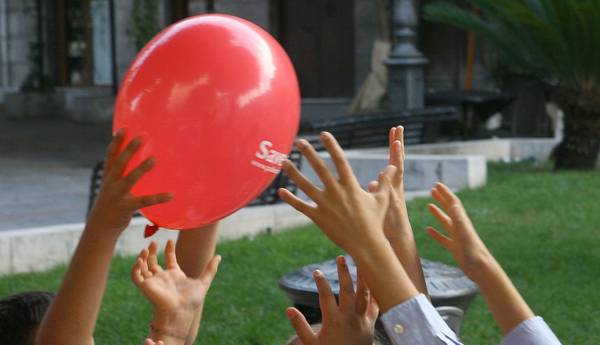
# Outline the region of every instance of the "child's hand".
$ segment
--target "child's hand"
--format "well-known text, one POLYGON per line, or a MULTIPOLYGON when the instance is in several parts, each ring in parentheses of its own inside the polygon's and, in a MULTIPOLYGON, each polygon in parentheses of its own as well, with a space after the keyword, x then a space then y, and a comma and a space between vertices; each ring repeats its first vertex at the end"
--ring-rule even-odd
POLYGON ((447 187, 443 183, 439 183, 431 190, 432 197, 440 204, 444 211, 433 204, 429 204, 428 208, 430 212, 440 223, 450 236, 448 237, 442 234, 432 227, 427 228, 428 233, 447 250, 449 251, 465 274, 475 281, 479 281, 478 273, 480 273, 483 264, 491 262, 495 262, 495 260, 485 245, 478 235, 469 218, 459 198, 447 187))
POLYGON ((306 157, 316 173, 323 183, 324 189, 318 188, 310 181, 289 161, 284 161, 282 167, 285 172, 303 192, 315 202, 316 206, 311 205, 297 197, 285 189, 280 189, 279 194, 282 199, 314 221, 332 241, 340 246, 354 257, 360 256, 358 251, 373 249, 371 245, 385 241, 382 231, 390 193, 390 179, 395 172, 395 167, 389 165, 379 177, 379 190, 375 193, 370 193, 363 190, 359 184, 342 150, 334 137, 329 133, 323 132, 320 139, 329 153, 339 176, 335 177, 311 145, 305 140, 300 140, 297 145, 302 154, 306 157))
MULTIPOLYGON (((389 137, 389 164, 396 167, 396 171, 391 180, 391 184, 389 205, 386 216, 383 228, 383 232, 390 243, 396 255, 404 267, 411 280, 420 292, 428 296, 428 294, 419 256, 417 250, 411 225, 409 220, 404 189, 404 128, 400 126, 390 128, 389 137)), ((377 181, 373 181, 369 183, 369 191, 374 192, 378 191, 379 185, 377 181)))
MULTIPOLYGON (((404 190, 404 162, 405 158, 404 147, 404 129, 401 125, 397 127, 392 127, 389 132, 389 164, 396 167, 396 171, 391 179, 391 185, 389 205, 383 228, 386 238, 392 239, 408 235, 408 238, 412 240, 412 229, 409 221, 404 190)), ((377 192, 379 183, 376 181, 371 181, 368 186, 370 192, 377 192)))
POLYGON ((323 319, 321 330, 315 334, 304 317, 296 308, 287 308, 286 313, 303 345, 334 345, 338 344, 349 345, 373 345, 375 323, 379 310, 375 301, 370 295, 369 291, 359 277, 357 289, 355 293, 348 267, 343 256, 338 256, 337 261, 337 268, 340 285, 339 306, 336 304, 336 300, 326 279, 320 271, 314 272, 314 278, 319 291, 319 301, 323 319))
POLYGON ((154 307, 153 334, 153 340, 159 340, 163 336, 175 336, 181 339, 186 339, 193 320, 204 301, 209 288, 216 273, 220 262, 220 256, 214 256, 198 279, 188 278, 180 268, 177 262, 174 243, 169 239, 165 248, 166 266, 165 270, 158 264, 156 243, 152 242, 148 249, 142 250, 132 270, 131 276, 134 283, 154 307))
POLYGON ((128 225, 134 212, 138 209, 166 202, 171 199, 171 193, 163 193, 136 197, 129 192, 133 187, 154 165, 154 158, 148 158, 125 176, 123 176, 124 170, 132 156, 138 151, 142 144, 141 138, 137 137, 130 141, 124 149, 121 148, 124 139, 125 131, 120 129, 115 135, 107 150, 102 183, 97 199, 91 212, 88 223, 104 232, 108 232, 118 236, 128 225))

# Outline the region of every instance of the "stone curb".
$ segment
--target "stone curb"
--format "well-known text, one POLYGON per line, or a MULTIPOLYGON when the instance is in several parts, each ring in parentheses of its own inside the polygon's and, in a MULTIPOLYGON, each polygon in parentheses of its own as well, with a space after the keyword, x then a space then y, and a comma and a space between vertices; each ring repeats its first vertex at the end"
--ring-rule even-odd
MULTIPOLYGON (((34 228, 9 230, 0 232, 0 276, 17 273, 44 271, 68 263, 76 247, 85 225, 84 223, 72 223, 34 228)), ((219 242, 254 236, 267 232, 275 233, 292 228, 310 224, 310 220, 287 204, 246 207, 240 210, 221 221, 219 233, 219 242)), ((144 229, 148 221, 141 216, 133 219, 129 227, 124 231, 117 244, 115 254, 121 256, 130 256, 137 255, 142 248, 146 246, 152 241, 157 241, 161 247, 169 239, 176 239, 177 231, 161 230, 149 239, 143 237, 144 229)), ((407 192, 406 196, 408 200, 429 195, 427 190, 426 191, 407 192)))
MULTIPOLYGON (((34 228, 9 230, 0 232, 0 275, 28 272, 44 271, 65 263, 69 261, 76 247, 85 225, 84 223, 74 223, 34 228)), ((221 223, 219 233, 219 241, 231 240, 267 232, 277 232, 285 229, 310 224, 309 219, 285 203, 276 205, 258 206, 243 208, 225 219, 221 223)), ((144 229, 148 221, 142 217, 133 218, 131 223, 121 236, 117 244, 115 254, 122 256, 128 256, 137 255, 141 249, 152 241, 157 241, 161 247, 167 240, 176 238, 178 231, 161 230, 149 239, 143 237, 144 229)))

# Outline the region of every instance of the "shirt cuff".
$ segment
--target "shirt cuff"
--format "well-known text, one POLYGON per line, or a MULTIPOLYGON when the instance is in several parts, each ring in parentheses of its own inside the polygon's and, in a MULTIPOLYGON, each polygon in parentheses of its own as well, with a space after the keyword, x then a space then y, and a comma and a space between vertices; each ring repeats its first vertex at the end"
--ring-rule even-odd
POLYGON ((381 316, 381 320, 387 333, 389 338, 394 345, 422 345, 424 344, 457 345, 461 344, 456 335, 448 326, 428 300, 423 294, 419 295, 404 302, 394 307, 381 316))
POLYGON ((501 344, 504 345, 560 345, 561 343, 549 327, 541 317, 537 316, 522 322, 505 336, 501 344))

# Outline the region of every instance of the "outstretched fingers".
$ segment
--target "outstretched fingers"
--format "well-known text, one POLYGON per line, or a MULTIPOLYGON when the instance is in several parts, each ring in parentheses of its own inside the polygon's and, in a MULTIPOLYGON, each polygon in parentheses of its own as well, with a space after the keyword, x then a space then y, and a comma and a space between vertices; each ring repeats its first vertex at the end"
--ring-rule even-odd
POLYGON ((286 308, 286 314, 299 339, 301 340, 304 345, 312 345, 317 343, 317 335, 315 334, 303 315, 298 309, 294 308, 286 308))
POLYGON ((135 285, 138 286, 143 282, 145 278, 144 277, 142 273, 142 267, 144 264, 141 258, 138 257, 133 267, 132 268, 131 274, 131 278, 135 285))
POLYGON ((438 182, 432 191, 432 195, 442 206, 446 212, 447 216, 445 218, 451 219, 453 231, 463 231, 473 230, 472 224, 460 199, 446 186, 442 183, 438 182))
POLYGON ((301 138, 297 143, 297 147, 304 157, 306 158, 313 169, 326 188, 335 184, 336 180, 326 165, 324 161, 319 155, 311 144, 307 141, 301 138))
POLYGON ((105 159, 105 167, 104 167, 106 171, 110 170, 114 161, 118 155, 121 146, 125 135, 125 129, 121 128, 114 134, 110 143, 107 149, 105 159))
POLYGON ((136 137, 127 144, 125 149, 120 152, 111 165, 107 173, 111 174, 113 178, 119 178, 121 177, 126 166, 133 155, 138 151, 142 144, 142 140, 141 137, 136 137))
POLYGON ((155 158, 151 157, 145 160, 130 172, 127 175, 124 180, 124 188, 128 193, 134 185, 155 166, 155 158))
POLYGON ((172 193, 159 193, 157 194, 147 195, 136 197, 134 197, 133 202, 133 208, 137 210, 145 207, 149 207, 167 202, 173 199, 172 193))
POLYGON ((383 206, 387 209, 389 201, 391 185, 391 179, 393 175, 396 171, 396 167, 392 165, 389 165, 379 174, 377 184, 377 190, 376 195, 380 200, 385 201, 383 206))
POLYGON ((444 183, 438 182, 434 188, 436 195, 434 198, 437 197, 446 211, 448 212, 450 207, 455 204, 462 205, 461 201, 444 183))
POLYGON ((453 240, 439 232, 439 231, 432 227, 427 227, 427 231, 430 236, 434 239, 443 247, 447 250, 452 253, 454 249, 454 244, 453 240))
POLYGON ((357 285, 355 303, 355 310, 357 314, 362 315, 367 312, 370 300, 370 292, 359 270, 357 268, 357 285))
POLYGON ((298 197, 288 190, 284 188, 280 188, 278 191, 278 195, 282 200, 290 205, 300 212, 304 214, 308 217, 312 219, 316 208, 298 197))
POLYGON ((335 166, 341 183, 350 185, 354 185, 358 186, 358 182, 347 159, 346 158, 344 152, 335 138, 331 133, 327 132, 323 132, 320 134, 320 138, 324 146, 329 153, 332 160, 335 166))
POLYGON ((327 280, 323 273, 319 269, 312 273, 317 287, 319 295, 319 302, 321 311, 324 319, 330 317, 337 309, 337 305, 335 297, 327 280))
POLYGON ((445 230, 451 233, 454 231, 453 226, 453 222, 451 218, 443 211, 437 206, 434 204, 428 204, 427 206, 430 213, 435 217, 445 230))
POLYGON ((179 267, 176 256, 175 245, 173 241, 174 240, 169 239, 165 247, 165 254, 166 268, 169 269, 178 269, 179 267))
POLYGON ((148 260, 149 252, 147 248, 144 248, 138 257, 138 260, 140 264, 140 268, 142 276, 145 279, 149 278, 153 275, 148 268, 148 260))
POLYGON ((321 190, 312 183, 305 175, 301 173, 295 165, 289 160, 282 161, 282 169, 299 188, 308 196, 313 200, 318 200, 321 190))
POLYGON ((338 256, 336 260, 338 274, 339 284, 339 307, 342 312, 355 312, 355 295, 353 283, 352 279, 346 260, 344 256, 338 256))
POLYGON ((164 271, 158 262, 157 251, 158 246, 156 242, 152 241, 148 249, 149 250, 148 261, 148 267, 150 271, 154 274, 156 274, 162 271, 164 271))

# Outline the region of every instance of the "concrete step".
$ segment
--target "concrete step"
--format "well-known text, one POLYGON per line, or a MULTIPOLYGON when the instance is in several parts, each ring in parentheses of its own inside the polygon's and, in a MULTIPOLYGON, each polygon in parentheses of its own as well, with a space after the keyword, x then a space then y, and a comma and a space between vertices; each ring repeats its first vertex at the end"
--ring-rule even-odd
MULTIPOLYGON (((480 155, 422 155, 408 154, 405 160, 405 190, 410 191, 429 190, 439 181, 443 182, 452 189, 475 188, 485 185, 487 178, 487 167, 485 157, 480 155)), ((363 149, 347 150, 346 155, 361 186, 365 189, 369 182, 376 179, 380 171, 388 165, 388 148, 375 148, 373 149, 363 149)), ((309 179, 320 185, 320 181, 308 162, 303 158, 301 170, 309 179)), ((330 169, 334 169, 333 164, 327 152, 319 153, 330 169)))

